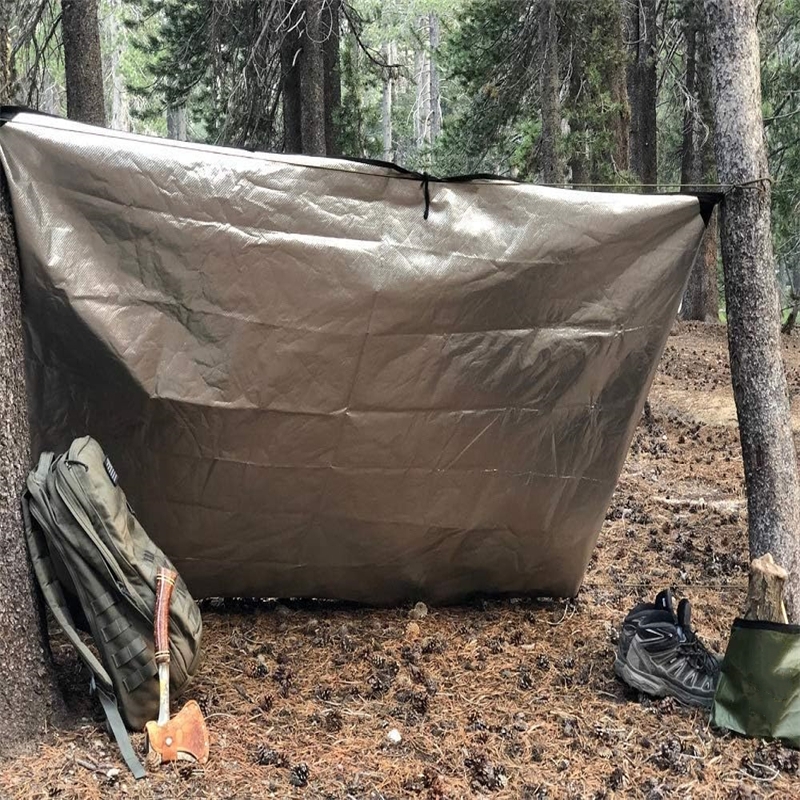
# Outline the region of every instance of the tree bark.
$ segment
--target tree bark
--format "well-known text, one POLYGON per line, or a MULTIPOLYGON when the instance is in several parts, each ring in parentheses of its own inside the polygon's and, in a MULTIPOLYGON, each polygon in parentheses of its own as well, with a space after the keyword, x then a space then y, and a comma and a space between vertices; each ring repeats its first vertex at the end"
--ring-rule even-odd
POLYGON ((284 0, 283 5, 284 28, 281 43, 281 68, 283 123, 284 127, 284 153, 302 153, 301 103, 301 84, 299 62, 300 40, 298 24, 298 11, 295 0, 284 0))
MULTIPOLYGON (((24 375, 24 363, 18 257, 5 175, 0 168, 0 757, 7 755, 36 739, 44 730, 51 713, 58 703, 50 662, 44 647, 42 618, 37 600, 25 545, 20 510, 20 497, 30 462, 30 443, 24 375)), ((8 40, 10 2, 0 0, 0 102, 10 102, 8 40)))
POLYGON ((0 0, 0 98, 5 102, 10 102, 13 94, 12 89, 11 42, 10 27, 15 9, 14 0, 0 0))
POLYGON ((657 185, 657 144, 656 115, 657 93, 656 51, 656 0, 624 0, 627 12, 626 25, 626 37, 631 50, 628 72, 628 93, 631 105, 631 167, 644 185, 657 185))
POLYGON ((749 619, 775 622, 785 624, 788 620, 783 600, 784 587, 788 575, 785 569, 775 562, 771 554, 767 554, 751 561, 750 568, 748 592, 743 617, 749 619))
POLYGON ((167 131, 168 138, 180 141, 187 141, 187 118, 185 106, 168 106, 166 113, 167 131))
POLYGON ((789 573, 785 594, 789 620, 800 622, 800 485, 792 434, 787 385, 781 354, 779 304, 770 231, 770 189, 761 104, 760 71, 756 0, 705 0, 708 38, 712 54, 715 121, 715 146, 719 182, 737 187, 729 191, 721 210, 722 242, 732 380, 738 416, 747 492, 751 559, 769 552, 789 573))
POLYGON ((67 114, 70 119, 101 126, 106 126, 102 65, 97 8, 97 0, 62 0, 62 26, 67 97, 67 114))
POLYGON ((630 129, 630 107, 628 101, 624 67, 620 67, 617 73, 613 78, 611 86, 612 99, 618 108, 614 128, 614 151, 612 156, 617 174, 628 171, 630 164, 630 147, 629 143, 630 129))
MULTIPOLYGON (((415 144, 418 150, 425 148, 430 143, 429 130, 430 108, 430 88, 429 65, 428 57, 423 45, 419 45, 415 50, 414 57, 415 98, 414 111, 414 128, 415 144)), ((420 34, 425 27, 425 38, 427 38, 427 16, 420 16, 417 20, 417 29, 420 34)))
POLYGON ((559 90, 560 86, 558 54, 558 25, 555 0, 541 0, 539 27, 539 44, 543 59, 540 77, 541 109, 541 169, 543 182, 547 184, 560 184, 563 179, 559 150, 560 116, 559 90))
POLYGON ((339 57, 340 43, 340 0, 330 0, 323 25, 324 44, 323 45, 325 100, 325 127, 326 151, 329 156, 341 154, 338 132, 339 116, 341 112, 341 81, 339 57))
POLYGON ((323 25, 322 20, 323 0, 304 0, 305 19, 301 43, 300 61, 301 99, 301 119, 302 153, 309 155, 326 155, 325 117, 325 75, 323 51, 323 25))

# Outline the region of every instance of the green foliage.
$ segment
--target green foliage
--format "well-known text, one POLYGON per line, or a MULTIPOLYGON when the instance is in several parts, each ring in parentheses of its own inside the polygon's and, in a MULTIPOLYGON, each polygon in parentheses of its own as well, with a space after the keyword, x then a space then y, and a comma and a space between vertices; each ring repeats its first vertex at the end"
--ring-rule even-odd
POLYGON ((773 234, 778 272, 787 305, 792 294, 800 294, 800 176, 800 76, 800 2, 796 0, 765 0, 760 17, 762 52, 762 92, 770 171, 773 181, 772 202, 773 234))

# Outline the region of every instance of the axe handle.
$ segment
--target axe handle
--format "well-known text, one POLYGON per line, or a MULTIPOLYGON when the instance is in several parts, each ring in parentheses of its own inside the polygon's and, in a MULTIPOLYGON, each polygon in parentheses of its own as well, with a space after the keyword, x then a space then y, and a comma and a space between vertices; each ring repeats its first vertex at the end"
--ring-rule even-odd
POLYGON ((172 570, 163 567, 158 569, 156 580, 156 597, 154 627, 155 649, 155 659, 157 664, 169 664, 170 657, 169 648, 169 608, 174 585, 178 574, 172 570))

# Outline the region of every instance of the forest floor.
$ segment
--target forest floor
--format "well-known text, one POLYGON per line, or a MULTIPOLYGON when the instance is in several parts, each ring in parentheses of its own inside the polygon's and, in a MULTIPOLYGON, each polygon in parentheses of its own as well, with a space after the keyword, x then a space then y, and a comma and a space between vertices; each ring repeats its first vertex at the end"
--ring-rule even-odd
MULTIPOLYGON (((373 610, 328 603, 203 603, 206 663, 186 696, 197 698, 206 712, 212 738, 212 759, 204 769, 169 766, 137 783, 127 774, 85 694, 86 677, 66 644, 53 645, 74 723, 51 733, 44 744, 0 769, 0 798, 214 798, 334 798, 341 800, 500 798, 778 798, 800 797, 800 754, 776 744, 747 740, 711 729, 707 711, 685 708, 670 700, 651 700, 619 683, 612 671, 616 632, 626 610, 668 585, 692 601, 696 628, 709 647, 722 653, 732 621, 744 602, 748 559, 742 468, 723 326, 678 325, 670 338, 650 398, 653 416, 640 424, 583 585, 575 601, 505 600, 431 610, 423 619, 411 620, 408 608, 373 610), (398 729, 403 741, 393 745, 386 738, 389 730, 398 729)), ((800 430, 800 344, 795 339, 785 344, 796 431, 800 430)))

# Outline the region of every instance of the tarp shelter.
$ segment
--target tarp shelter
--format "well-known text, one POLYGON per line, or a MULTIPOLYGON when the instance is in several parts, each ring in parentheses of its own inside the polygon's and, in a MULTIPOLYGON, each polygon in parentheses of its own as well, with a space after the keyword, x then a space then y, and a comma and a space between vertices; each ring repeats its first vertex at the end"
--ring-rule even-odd
POLYGON ((579 587, 699 245, 708 209, 696 197, 587 193, 499 181, 429 182, 385 166, 341 160, 255 153, 125 134, 38 115, 5 111, 0 137, 2 161, 9 182, 21 260, 31 406, 36 448, 63 449, 73 436, 90 432, 111 455, 133 507, 152 537, 168 552, 196 596, 310 596, 380 603, 414 599, 449 602, 476 593, 572 595, 579 587))

